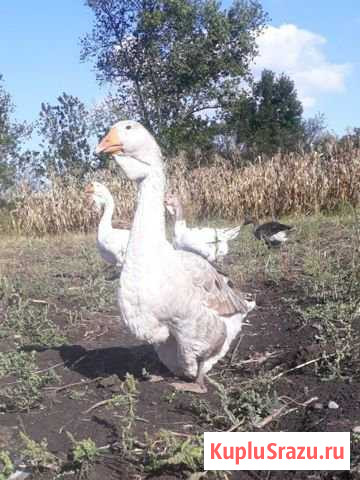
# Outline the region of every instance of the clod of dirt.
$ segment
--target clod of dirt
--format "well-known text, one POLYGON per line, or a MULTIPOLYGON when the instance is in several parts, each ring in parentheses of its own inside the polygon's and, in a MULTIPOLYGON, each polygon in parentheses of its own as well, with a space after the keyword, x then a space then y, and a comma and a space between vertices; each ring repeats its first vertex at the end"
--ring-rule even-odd
POLYGON ((116 393, 121 392, 121 389, 122 383, 118 376, 114 374, 100 380, 99 379, 98 385, 104 388, 108 388, 111 392, 116 393))
POLYGON ((339 405, 335 402, 333 401, 329 401, 328 406, 329 409, 338 409, 339 407, 339 405))
POLYGON ((9 450, 13 447, 16 447, 19 441, 18 436, 18 429, 13 427, 1 426, 0 427, 0 450, 5 449, 9 450))

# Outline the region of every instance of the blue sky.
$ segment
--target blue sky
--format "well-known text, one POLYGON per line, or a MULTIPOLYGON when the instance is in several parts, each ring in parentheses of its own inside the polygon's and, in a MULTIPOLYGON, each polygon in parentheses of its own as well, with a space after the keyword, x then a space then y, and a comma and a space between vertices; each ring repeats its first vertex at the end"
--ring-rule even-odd
MULTIPOLYGON (((294 72, 298 68, 299 87, 305 87, 305 94, 314 99, 314 105, 306 109, 305 114, 312 116, 318 111, 325 113, 329 128, 341 134, 346 128, 360 125, 360 93, 359 89, 360 69, 360 2, 356 0, 333 1, 329 0, 263 0, 262 4, 271 17, 271 24, 279 30, 282 25, 289 24, 296 26, 298 31, 306 31, 322 38, 313 38, 309 35, 307 41, 303 42, 303 47, 297 63, 290 71, 294 72), (307 85, 301 85, 302 80, 304 84, 304 72, 301 77, 302 68, 307 74, 307 85), (311 83, 311 72, 314 77, 311 83), (316 66, 321 67, 316 72, 316 66)), ((285 42, 279 50, 273 52, 274 57, 282 58, 289 49, 289 45, 285 42)), ((299 39, 302 35, 293 30, 293 40, 299 39)), ((286 60, 282 65, 286 67, 286 60)))
MULTIPOLYGON (((280 72, 284 71, 294 78, 301 98, 306 106, 305 113, 309 117, 319 112, 325 113, 329 129, 342 134, 347 127, 360 126, 360 93, 359 89, 360 67, 360 0, 331 1, 327 0, 263 0, 264 9, 270 14, 270 26, 259 40, 260 56, 253 70, 257 76, 263 67, 280 72)), ((92 25, 92 12, 79 0, 50 1, 46 0, 0 0, 0 72, 4 77, 6 89, 10 92, 16 105, 16 119, 32 121, 36 119, 43 101, 53 103, 63 91, 76 95, 89 104, 99 101, 107 90, 97 84, 92 65, 88 63, 80 63, 80 36, 90 30, 92 25)), ((224 7, 231 3, 225 0, 224 7)))
POLYGON ((10 92, 16 105, 16 118, 32 121, 36 119, 40 110, 41 102, 55 103, 58 96, 64 91, 80 97, 83 101, 91 103, 100 99, 104 93, 97 84, 95 73, 90 63, 80 63, 80 36, 90 30, 92 25, 92 13, 89 8, 85 7, 82 0, 63 0, 59 1, 39 0, 0 0, 0 71, 3 75, 6 89, 10 92))

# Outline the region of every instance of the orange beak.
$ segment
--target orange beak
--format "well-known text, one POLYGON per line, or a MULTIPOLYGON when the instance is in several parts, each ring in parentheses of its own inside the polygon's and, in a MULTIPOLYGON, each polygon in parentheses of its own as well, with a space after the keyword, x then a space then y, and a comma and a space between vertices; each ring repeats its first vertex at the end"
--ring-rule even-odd
POLYGON ((102 139, 96 148, 96 154, 103 153, 107 153, 111 154, 123 152, 123 146, 120 140, 117 130, 113 126, 109 131, 107 135, 102 139))

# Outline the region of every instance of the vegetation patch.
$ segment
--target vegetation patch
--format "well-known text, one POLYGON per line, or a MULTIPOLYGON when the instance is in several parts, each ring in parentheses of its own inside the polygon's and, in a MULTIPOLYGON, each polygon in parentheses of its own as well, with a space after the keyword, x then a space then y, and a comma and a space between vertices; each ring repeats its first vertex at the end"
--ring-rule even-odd
MULTIPOLYGON (((360 453, 356 430, 360 425, 360 407, 356 394, 359 387, 359 298, 358 235, 357 218, 352 209, 344 209, 334 216, 325 215, 289 217, 282 220, 297 227, 288 244, 280 249, 271 250, 253 237, 251 227, 244 227, 239 238, 232 243, 230 254, 223 266, 237 286, 256 295, 257 307, 249 316, 233 349, 209 374, 208 393, 201 396, 175 391, 169 385, 170 379, 149 347, 134 344, 119 320, 115 294, 117 282, 106 280, 107 274, 97 256, 94 238, 90 236, 69 235, 61 238, 4 239, 2 251, 1 310, 2 328, 0 340, 0 394, 1 416, 4 422, 22 432, 22 445, 8 441, 2 446, 0 428, 1 474, 7 475, 17 468, 17 459, 33 471, 36 478, 116 478, 120 475, 165 478, 198 478, 202 475, 202 431, 302 431, 355 430, 352 440, 352 470, 356 475, 360 453), (164 381, 151 383, 152 374, 164 375, 164 381), (47 258, 51 250, 52 259, 37 265, 33 260, 47 258)), ((206 478, 232 478, 228 472, 206 473, 206 478)), ((267 478, 267 472, 258 472, 260 480, 267 478)), ((275 479, 285 478, 275 472, 275 479)))
POLYGON ((45 386, 57 382, 58 378, 52 369, 47 369, 47 371, 42 371, 38 369, 36 362, 37 355, 35 351, 30 352, 14 351, 4 353, 0 353, 0 411, 24 411, 39 405, 42 397, 41 389, 45 386))

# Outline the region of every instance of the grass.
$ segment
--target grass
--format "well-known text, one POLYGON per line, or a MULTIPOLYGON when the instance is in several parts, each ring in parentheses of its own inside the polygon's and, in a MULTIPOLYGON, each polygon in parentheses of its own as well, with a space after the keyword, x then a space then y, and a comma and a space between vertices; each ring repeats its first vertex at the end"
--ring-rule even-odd
POLYGON ((54 347, 66 343, 66 336, 62 334, 60 330, 49 317, 49 305, 45 303, 33 303, 34 300, 22 302, 20 293, 16 293, 8 304, 6 317, 0 337, 4 339, 9 338, 16 328, 16 335, 12 336, 15 343, 20 346, 31 344, 35 346, 54 347))
POLYGON ((3 380, 0 391, 0 412, 15 411, 26 411, 39 405, 42 397, 41 391, 43 387, 57 382, 57 377, 54 371, 50 370, 43 372, 37 368, 35 351, 25 352, 15 350, 5 353, 0 353, 0 379, 3 380))
MULTIPOLYGON (((21 439, 0 452, 0 479, 7 478, 14 469, 14 460, 19 457, 42 478, 100 478, 117 468, 125 477, 194 478, 202 471, 202 451, 201 432, 216 430, 246 431, 349 430, 360 423, 354 396, 359 387, 360 346, 359 309, 360 288, 359 231, 357 212, 347 206, 333 215, 293 216, 281 219, 295 225, 296 229, 289 243, 281 250, 270 250, 252 237, 251 227, 245 228, 231 246, 232 253, 224 266, 237 286, 256 294, 258 307, 252 315, 237 348, 212 371, 209 378, 209 394, 201 397, 172 391, 167 381, 158 384, 145 381, 141 369, 152 372, 153 359, 140 352, 129 360, 119 344, 124 332, 118 323, 109 324, 117 316, 116 282, 106 281, 104 267, 97 254, 93 235, 73 234, 36 238, 10 236, 1 238, 0 273, 0 413, 6 425, 16 426, 23 434, 21 439), (339 417, 326 409, 329 399, 339 403, 339 417), (316 396, 325 407, 315 411, 308 402, 316 396)), ((352 469, 355 475, 359 468, 359 435, 354 433, 352 469)), ((231 478, 224 472, 218 472, 218 478, 231 478)), ((260 479, 267 479, 267 472, 258 472, 260 479)))
POLYGON ((0 453, 0 465, 1 469, 0 474, 0 480, 7 480, 14 471, 15 469, 9 454, 7 451, 1 450, 0 453))
POLYGON ((101 454, 101 450, 99 449, 91 438, 84 439, 79 441, 75 439, 71 433, 67 432, 67 434, 72 442, 71 459, 71 463, 63 467, 64 470, 68 470, 70 468, 74 470, 78 473, 78 478, 86 478, 89 472, 96 461, 101 454))
POLYGON ((30 438, 24 433, 20 431, 20 436, 22 441, 24 445, 22 452, 23 457, 26 463, 38 474, 43 470, 47 469, 55 471, 58 469, 58 458, 48 450, 48 444, 46 439, 42 439, 39 443, 30 438))
POLYGON ((188 472, 196 472, 202 470, 203 455, 202 436, 190 435, 182 438, 167 431, 160 431, 157 437, 149 441, 145 454, 145 471, 153 475, 160 471, 167 471, 183 469, 188 472))

